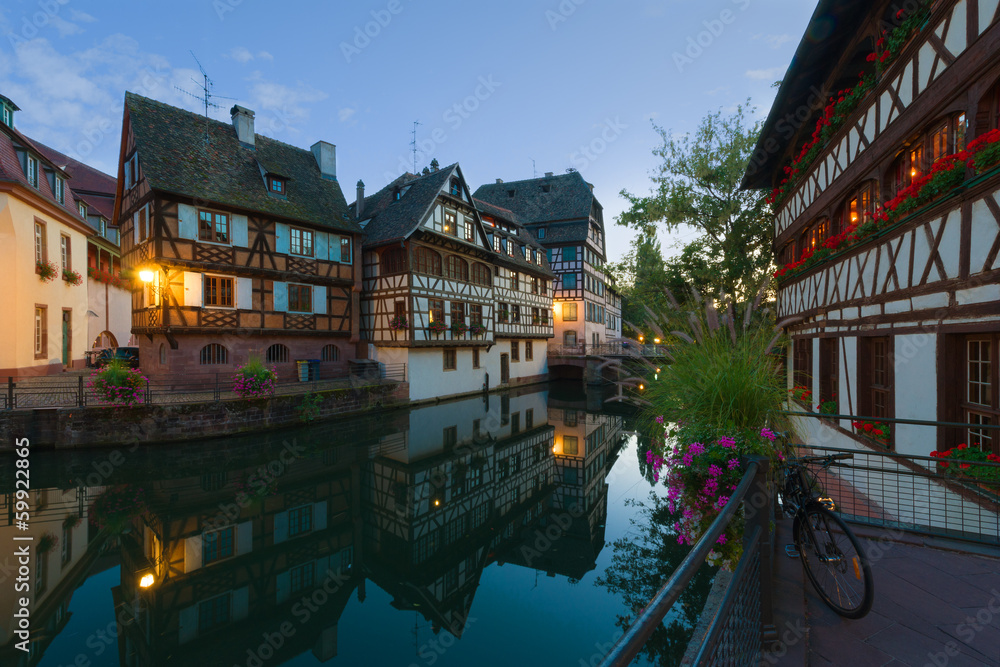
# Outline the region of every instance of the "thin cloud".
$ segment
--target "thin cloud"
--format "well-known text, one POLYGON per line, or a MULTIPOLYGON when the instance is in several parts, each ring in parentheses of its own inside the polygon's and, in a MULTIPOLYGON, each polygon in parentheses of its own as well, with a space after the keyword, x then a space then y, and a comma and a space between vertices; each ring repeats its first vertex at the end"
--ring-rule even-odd
POLYGON ((755 80, 775 80, 781 77, 784 73, 784 68, 780 67, 775 68, 751 70, 746 71, 745 76, 750 79, 755 80))
POLYGON ((346 108, 341 108, 338 112, 338 117, 341 122, 346 122, 356 113, 357 109, 348 107, 344 107, 346 108))

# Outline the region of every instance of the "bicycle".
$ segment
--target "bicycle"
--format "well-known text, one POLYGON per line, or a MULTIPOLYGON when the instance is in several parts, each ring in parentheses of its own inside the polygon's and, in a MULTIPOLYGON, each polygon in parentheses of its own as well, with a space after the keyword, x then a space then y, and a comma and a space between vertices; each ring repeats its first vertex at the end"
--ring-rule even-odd
POLYGON ((834 461, 853 458, 852 453, 835 455, 802 457, 786 461, 779 468, 782 511, 787 515, 794 517, 793 538, 797 556, 801 558, 812 586, 827 605, 838 614, 849 619, 860 619, 870 611, 874 597, 874 587, 870 563, 854 534, 842 518, 832 511, 833 500, 820 497, 811 490, 817 486, 816 475, 809 472, 806 465, 819 462, 825 471, 834 461))

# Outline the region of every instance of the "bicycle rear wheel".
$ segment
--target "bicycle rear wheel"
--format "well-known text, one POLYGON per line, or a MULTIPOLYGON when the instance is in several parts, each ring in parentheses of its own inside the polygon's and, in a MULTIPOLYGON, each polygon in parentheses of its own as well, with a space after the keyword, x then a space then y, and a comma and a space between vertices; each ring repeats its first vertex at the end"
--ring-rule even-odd
POLYGON ((870 611, 874 596, 873 579, 870 564, 853 533, 840 517, 821 506, 813 505, 805 509, 796 516, 793 527, 794 541, 804 564, 806 573, 815 590, 829 607, 842 616, 852 619, 862 618, 870 611))

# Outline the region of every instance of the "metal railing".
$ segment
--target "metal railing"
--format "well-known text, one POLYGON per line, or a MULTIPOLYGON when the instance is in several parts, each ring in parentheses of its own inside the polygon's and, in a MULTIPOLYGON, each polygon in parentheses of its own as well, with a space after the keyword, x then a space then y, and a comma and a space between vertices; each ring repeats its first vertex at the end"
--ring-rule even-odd
MULTIPOLYGON (((77 375, 73 377, 47 376, 16 381, 11 376, 0 387, 0 410, 96 406, 107 405, 88 387, 88 377, 77 375)), ((172 376, 156 376, 146 380, 142 400, 143 404, 168 404, 230 400, 240 398, 233 390, 233 373, 201 373, 172 376)), ((271 396, 284 396, 386 383, 387 382, 406 382, 406 364, 371 364, 339 373, 325 372, 315 379, 304 381, 285 381, 276 383, 271 396)))
MULTIPOLYGON (((1000 545, 1000 462, 963 460, 954 460, 949 457, 906 454, 889 449, 876 438, 868 442, 851 441, 846 447, 804 443, 796 446, 804 453, 850 453, 854 458, 837 462, 818 477, 826 495, 831 496, 845 519, 874 526, 940 536, 993 545, 1000 545)), ((966 431, 970 428, 997 435, 997 426, 918 420, 879 418, 880 422, 935 428, 929 432, 933 445, 924 449, 936 450, 939 430, 966 431)), ((846 419, 857 421, 857 417, 795 412, 792 416, 822 419, 846 419)), ((901 441, 898 430, 889 444, 897 449, 909 443, 901 441)), ((839 427, 829 423, 831 429, 839 427)))
POLYGON ((549 345, 548 350, 549 356, 567 356, 571 357, 586 356, 625 356, 662 357, 668 354, 669 346, 649 344, 640 345, 621 342, 623 343, 613 343, 566 345, 549 345))
POLYGON ((630 664, 662 621, 706 559, 719 537, 726 529, 741 507, 745 507, 744 551, 702 643, 698 648, 696 665, 758 665, 765 641, 774 635, 771 586, 772 564, 772 540, 770 529, 772 514, 772 491, 768 490, 769 462, 766 457, 752 457, 749 461, 744 476, 722 511, 666 582, 629 627, 601 663, 601 667, 624 667, 630 664))

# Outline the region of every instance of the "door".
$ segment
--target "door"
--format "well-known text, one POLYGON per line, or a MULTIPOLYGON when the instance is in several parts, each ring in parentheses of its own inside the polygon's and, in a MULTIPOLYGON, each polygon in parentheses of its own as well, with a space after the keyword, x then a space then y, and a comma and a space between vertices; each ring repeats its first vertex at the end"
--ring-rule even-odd
POLYGON ((509 354, 501 354, 501 384, 505 384, 509 382, 510 376, 509 354))
POLYGON ((62 364, 67 367, 71 364, 71 310, 63 310, 62 315, 62 364))

